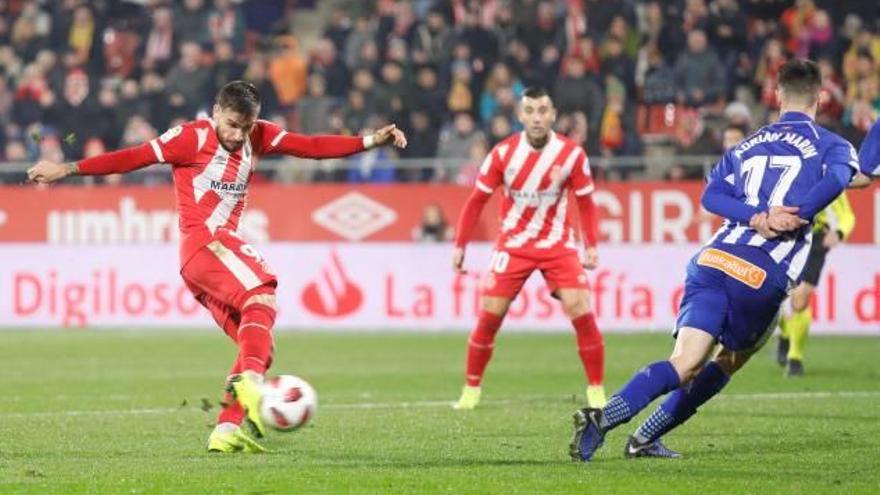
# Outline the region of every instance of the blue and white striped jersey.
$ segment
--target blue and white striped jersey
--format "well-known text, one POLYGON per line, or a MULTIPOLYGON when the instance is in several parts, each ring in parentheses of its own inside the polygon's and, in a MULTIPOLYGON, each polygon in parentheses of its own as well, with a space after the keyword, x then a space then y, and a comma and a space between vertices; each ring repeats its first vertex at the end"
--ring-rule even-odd
MULTIPOLYGON (((786 112, 777 122, 765 126, 729 150, 709 174, 708 181, 724 181, 733 186, 735 199, 763 211, 772 206, 796 206, 801 204, 809 191, 824 177, 829 167, 851 167, 859 171, 858 155, 852 145, 841 137, 815 124, 807 115, 796 112, 786 112)), ((792 233, 770 240, 764 238, 746 224, 727 219, 709 243, 718 244, 751 245, 768 253, 775 263, 785 269, 790 280, 798 281, 807 258, 812 238, 812 225, 806 225, 792 233)))

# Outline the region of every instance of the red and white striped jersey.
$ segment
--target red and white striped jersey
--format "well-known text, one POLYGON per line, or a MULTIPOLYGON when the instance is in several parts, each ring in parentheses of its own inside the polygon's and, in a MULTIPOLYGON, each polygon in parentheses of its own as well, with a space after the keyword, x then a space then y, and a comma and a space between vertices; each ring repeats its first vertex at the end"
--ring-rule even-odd
POLYGON ((491 194, 497 186, 504 185, 504 193, 500 210, 500 231, 496 246, 501 249, 531 256, 556 256, 562 251, 577 250, 575 230, 571 224, 568 212, 570 190, 579 196, 590 194, 594 188, 587 156, 582 148, 569 139, 551 131, 548 141, 542 149, 533 149, 523 132, 515 134, 496 145, 483 162, 476 183, 477 188, 491 194))
POLYGON ((283 129, 267 121, 258 120, 243 146, 235 152, 229 152, 220 145, 213 120, 206 119, 188 122, 170 129, 159 137, 149 142, 158 162, 171 164, 175 188, 177 209, 182 236, 181 261, 185 262, 198 249, 207 243, 219 228, 237 231, 240 218, 247 202, 248 185, 260 156, 269 152, 286 133, 283 129))

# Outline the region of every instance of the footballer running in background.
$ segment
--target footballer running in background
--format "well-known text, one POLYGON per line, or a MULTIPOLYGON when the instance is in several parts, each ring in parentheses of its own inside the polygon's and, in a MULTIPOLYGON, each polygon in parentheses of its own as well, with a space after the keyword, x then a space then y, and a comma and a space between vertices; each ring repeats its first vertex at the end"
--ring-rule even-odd
POLYGON ((209 451, 230 452, 260 452, 265 450, 239 427, 245 418, 258 438, 265 434, 265 427, 260 417, 260 384, 273 359, 273 329, 276 313, 275 291, 278 281, 260 254, 237 233, 239 222, 247 201, 248 185, 261 155, 288 155, 316 159, 348 156, 376 146, 391 144, 401 148, 407 146, 404 134, 391 124, 366 137, 332 136, 305 136, 288 132, 273 123, 258 119, 261 98, 253 84, 234 80, 226 85, 216 95, 212 118, 187 122, 146 143, 67 164, 41 161, 28 170, 30 180, 40 183, 51 183, 72 175, 102 175, 128 172, 156 163, 171 164, 181 236, 180 255, 181 277, 196 299, 207 308, 217 323, 236 344, 239 351, 227 381, 227 395, 208 444, 209 451))
POLYGON ((612 396, 604 408, 585 408, 574 413, 575 427, 569 455, 576 461, 590 461, 610 430, 629 421, 656 398, 670 394, 626 442, 625 457, 679 457, 660 443, 659 438, 692 417, 703 404, 722 391, 732 376, 759 350, 774 331, 779 310, 790 288, 800 281, 813 237, 812 226, 815 216, 839 196, 859 170, 858 155, 849 142, 814 123, 821 80, 816 63, 794 59, 780 67, 777 92, 781 104, 779 120, 760 129, 727 152, 711 172, 702 199, 703 207, 727 219, 712 239, 690 260, 674 335, 676 339, 670 358, 648 365, 636 373, 624 387, 612 396))
POLYGON ((455 409, 473 409, 479 403, 484 372, 492 355, 495 337, 511 304, 531 274, 540 269, 554 296, 559 299, 575 330, 578 352, 588 381, 587 394, 588 404, 599 408, 606 402, 603 384, 604 362, 604 343, 590 305, 585 268, 592 269, 598 265, 596 213, 591 194, 594 188, 585 151, 571 140, 554 132, 552 126, 556 118, 556 111, 546 89, 529 87, 523 94, 518 110, 518 116, 525 129, 502 141, 493 148, 482 164, 472 193, 463 208, 458 221, 452 263, 455 270, 462 272, 466 246, 486 204, 499 186, 503 188, 500 230, 488 273, 483 281, 481 307, 476 326, 469 338, 466 361, 466 383, 455 409), (573 192, 580 219, 581 237, 585 246, 583 262, 580 257, 580 244, 569 219, 569 191, 573 192))

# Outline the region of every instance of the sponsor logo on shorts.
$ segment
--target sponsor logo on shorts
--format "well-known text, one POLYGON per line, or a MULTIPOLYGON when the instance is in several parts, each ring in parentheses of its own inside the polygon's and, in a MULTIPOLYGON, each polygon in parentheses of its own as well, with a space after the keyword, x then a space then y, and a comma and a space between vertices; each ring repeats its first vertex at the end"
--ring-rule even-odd
POLYGON ((717 269, 750 287, 757 289, 761 287, 766 278, 766 271, 755 265, 743 259, 721 250, 712 248, 708 248, 701 253, 697 261, 699 265, 705 266, 717 269))

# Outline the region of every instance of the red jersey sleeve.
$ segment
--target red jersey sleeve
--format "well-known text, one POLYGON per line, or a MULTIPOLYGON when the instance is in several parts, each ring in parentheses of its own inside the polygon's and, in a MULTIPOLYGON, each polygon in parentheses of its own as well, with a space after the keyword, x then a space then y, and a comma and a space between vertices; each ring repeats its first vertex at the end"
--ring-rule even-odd
POLYGON ((158 163, 168 163, 174 165, 186 164, 196 151, 196 139, 194 130, 188 126, 178 126, 168 130, 161 136, 142 144, 99 155, 78 161, 77 164, 79 173, 83 175, 104 175, 118 173, 125 173, 158 163))
POLYGON ((259 155, 288 155, 306 158, 318 159, 325 158, 339 158, 351 155, 365 150, 363 137, 356 136, 320 135, 307 136, 288 132, 277 125, 268 121, 258 120, 252 135, 252 140, 259 155))
MULTIPOLYGON (((180 125, 169 129, 158 137, 150 141, 149 144, 156 158, 156 163, 165 163, 173 165, 184 165, 191 162, 197 151, 199 140, 197 135, 197 131, 192 125, 180 125)), ((209 132, 206 128, 204 132, 209 132)))
POLYGON ((594 185, 590 170, 589 160, 586 154, 582 148, 578 148, 576 152, 578 154, 569 177, 569 183, 576 196, 583 196, 592 193, 594 189, 594 185))
POLYGON ((485 158, 480 167, 478 176, 475 182, 475 187, 490 195, 497 187, 503 183, 503 168, 499 154, 498 147, 494 147, 491 151, 485 158))

